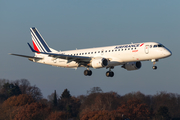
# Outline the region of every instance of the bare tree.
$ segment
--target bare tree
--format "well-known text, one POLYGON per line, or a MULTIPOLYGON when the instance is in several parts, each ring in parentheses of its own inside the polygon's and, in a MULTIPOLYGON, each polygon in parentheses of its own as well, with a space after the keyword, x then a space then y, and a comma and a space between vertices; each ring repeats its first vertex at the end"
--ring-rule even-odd
POLYGON ((91 88, 91 89, 87 91, 87 94, 98 93, 103 93, 102 89, 99 87, 95 87, 91 88))
POLYGON ((26 92, 28 92, 25 94, 31 95, 35 100, 39 100, 42 99, 42 94, 40 89, 34 85, 35 86, 30 86, 28 87, 26 92))

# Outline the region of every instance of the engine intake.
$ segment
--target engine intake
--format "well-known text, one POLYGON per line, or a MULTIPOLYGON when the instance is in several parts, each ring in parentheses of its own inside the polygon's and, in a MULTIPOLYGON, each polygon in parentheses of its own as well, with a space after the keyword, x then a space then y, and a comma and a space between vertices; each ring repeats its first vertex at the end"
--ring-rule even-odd
POLYGON ((108 64, 108 60, 104 58, 94 58, 91 62, 91 66, 96 69, 97 68, 102 68, 107 66, 108 64))
POLYGON ((140 69, 142 65, 141 66, 141 62, 130 62, 125 64, 121 67, 130 71, 132 70, 136 70, 140 69))

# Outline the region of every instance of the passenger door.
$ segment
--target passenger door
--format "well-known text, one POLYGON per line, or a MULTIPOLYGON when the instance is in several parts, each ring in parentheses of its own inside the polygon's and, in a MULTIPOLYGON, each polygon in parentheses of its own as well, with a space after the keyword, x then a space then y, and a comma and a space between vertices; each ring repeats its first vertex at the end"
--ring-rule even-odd
POLYGON ((149 52, 149 45, 145 45, 145 53, 148 54, 149 52))

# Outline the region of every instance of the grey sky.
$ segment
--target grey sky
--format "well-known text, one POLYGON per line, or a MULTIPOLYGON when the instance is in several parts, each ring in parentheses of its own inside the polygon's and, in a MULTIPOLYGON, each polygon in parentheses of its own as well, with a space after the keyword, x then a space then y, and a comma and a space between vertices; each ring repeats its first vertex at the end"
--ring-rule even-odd
POLYGON ((132 1, 122 0, 78 0, 64 1, 60 0, 44 1, 28 1, 20 0, 14 1, 0 0, 0 56, 0 78, 12 80, 27 78, 33 86, 34 84, 42 90, 44 97, 51 94, 55 89, 59 95, 67 88, 73 96, 84 94, 91 88, 98 86, 105 92, 114 91, 122 95, 134 91, 140 91, 145 94, 155 94, 159 91, 164 91, 176 93, 179 93, 180 89, 180 76, 179 67, 180 56, 178 50, 180 42, 180 1, 178 0, 169 1, 165 0, 151 0, 147 1, 141 0, 132 1), (8 53, 17 53, 27 55, 34 55, 28 47, 27 42, 32 44, 29 27, 36 27, 44 38, 49 46, 57 50, 64 50, 106 46, 120 44, 127 44, 133 42, 159 42, 163 44, 171 50, 173 54, 171 57, 160 60, 157 64, 158 68, 156 71, 152 69, 152 64, 150 61, 142 62, 142 68, 139 70, 129 72, 119 66, 114 69, 115 76, 112 78, 107 78, 105 75, 106 69, 92 69, 93 75, 90 77, 86 77, 82 74, 85 68, 80 68, 76 70, 64 68, 59 68, 41 64, 33 63, 25 58, 22 58, 8 55, 8 53))

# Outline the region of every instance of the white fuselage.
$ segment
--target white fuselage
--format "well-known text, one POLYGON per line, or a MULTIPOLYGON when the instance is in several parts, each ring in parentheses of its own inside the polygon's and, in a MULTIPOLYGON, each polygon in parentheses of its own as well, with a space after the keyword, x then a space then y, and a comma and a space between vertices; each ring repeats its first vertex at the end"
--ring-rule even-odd
MULTIPOLYGON (((167 57, 171 55, 171 52, 161 44, 154 42, 146 42, 144 43, 136 43, 121 45, 109 46, 105 47, 101 47, 85 49, 73 50, 56 52, 56 54, 61 54, 75 56, 84 56, 94 58, 99 58, 97 57, 104 58, 105 58, 109 60, 109 63, 107 67, 115 66, 119 65, 123 65, 123 64, 128 62, 143 61, 151 60, 156 59, 161 59, 167 57)), ((34 59, 34 62, 56 66, 61 67, 73 68, 82 67, 78 63, 72 60, 69 60, 51 57, 47 55, 41 54, 36 54, 37 58, 39 56, 44 58, 40 60, 38 59, 34 59)))

